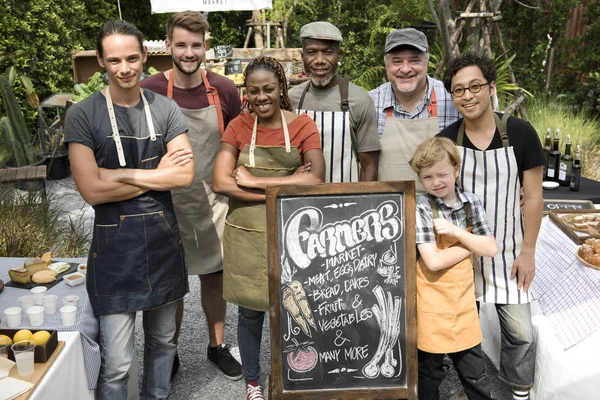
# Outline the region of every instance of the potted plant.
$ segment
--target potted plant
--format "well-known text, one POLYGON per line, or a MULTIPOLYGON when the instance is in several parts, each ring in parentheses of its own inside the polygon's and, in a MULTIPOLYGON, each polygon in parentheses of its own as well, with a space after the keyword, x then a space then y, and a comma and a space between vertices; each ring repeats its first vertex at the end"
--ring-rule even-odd
MULTIPOLYGON (((3 143, 11 156, 9 160, 5 165, 11 167, 19 167, 44 162, 44 157, 37 156, 34 141, 35 137, 28 128, 20 106, 16 98, 14 90, 15 83, 18 77, 24 88, 28 103, 35 108, 39 105, 39 99, 29 78, 18 71, 15 66, 9 66, 4 74, 0 74, 0 96, 5 115, 0 118, 0 132, 2 136, 3 143)), ((0 51, 0 65, 6 60, 13 60, 14 58, 26 56, 26 52, 22 51, 18 51, 12 54, 0 51)))

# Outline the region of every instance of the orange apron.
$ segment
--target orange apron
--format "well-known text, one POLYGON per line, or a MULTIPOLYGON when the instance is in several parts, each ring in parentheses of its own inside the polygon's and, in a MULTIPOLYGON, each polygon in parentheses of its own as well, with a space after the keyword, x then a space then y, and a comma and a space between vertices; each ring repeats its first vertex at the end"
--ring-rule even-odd
MULTIPOLYGON (((417 310, 418 348, 429 353, 454 353, 474 347, 481 342, 482 338, 475 298, 474 287, 474 275, 471 255, 453 266, 440 271, 433 272, 428 269, 420 258, 417 261, 417 310)), ((436 235, 438 249, 445 249, 461 243, 457 240, 444 235, 436 235)), ((433 217, 438 218, 439 213, 436 205, 432 204, 433 217)), ((466 231, 471 231, 473 227, 469 226, 466 231)))

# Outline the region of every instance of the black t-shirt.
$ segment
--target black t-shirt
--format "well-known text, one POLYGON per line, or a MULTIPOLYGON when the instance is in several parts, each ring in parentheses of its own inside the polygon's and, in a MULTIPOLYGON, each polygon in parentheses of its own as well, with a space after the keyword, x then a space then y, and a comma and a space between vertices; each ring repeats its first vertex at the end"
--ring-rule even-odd
MULTIPOLYGON (((535 168, 545 164, 545 157, 541 143, 535 129, 526 121, 510 116, 507 122, 507 133, 510 145, 513 149, 518 167, 520 182, 523 183, 523 171, 535 168)), ((465 134, 463 140, 463 147, 470 149, 485 151, 486 150, 494 150, 502 147, 499 131, 497 129, 488 149, 479 149, 475 147, 469 138, 469 132, 465 127, 465 134)), ((456 144, 459 128, 464 119, 460 119, 440 132, 437 136, 445 137, 453 140, 456 144)), ((496 114, 502 119, 502 114, 496 114)))

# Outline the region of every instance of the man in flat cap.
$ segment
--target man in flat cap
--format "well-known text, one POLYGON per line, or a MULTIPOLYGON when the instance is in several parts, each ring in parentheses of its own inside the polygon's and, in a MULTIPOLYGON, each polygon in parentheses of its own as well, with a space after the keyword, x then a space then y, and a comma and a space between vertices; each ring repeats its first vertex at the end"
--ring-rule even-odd
POLYGON ((302 58, 304 69, 309 74, 310 80, 291 89, 289 95, 293 107, 297 113, 306 112, 314 119, 321 133, 321 142, 326 163, 326 182, 351 182, 376 180, 380 145, 377 133, 377 117, 372 100, 364 90, 349 81, 347 77, 339 77, 338 72, 339 62, 342 56, 340 44, 343 40, 340 30, 329 22, 320 21, 304 25, 300 31, 302 42, 302 58))
POLYGON ((419 191, 424 191, 408 162, 421 142, 433 136, 459 119, 459 114, 453 105, 451 97, 441 81, 432 78, 427 75, 429 57, 427 37, 421 32, 412 28, 394 30, 386 39, 384 59, 388 81, 379 87, 369 92, 377 110, 378 130, 382 149, 379 160, 378 180, 415 180, 419 191))

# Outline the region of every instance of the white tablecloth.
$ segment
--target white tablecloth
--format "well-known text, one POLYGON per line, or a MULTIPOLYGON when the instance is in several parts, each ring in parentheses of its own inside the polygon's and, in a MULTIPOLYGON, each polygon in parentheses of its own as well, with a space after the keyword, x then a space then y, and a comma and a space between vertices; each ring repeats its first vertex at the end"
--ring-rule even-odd
MULTIPOLYGON (((539 400, 595 400, 600 398, 600 272, 584 266, 575 256, 578 247, 549 219, 544 218, 536 246, 536 275, 532 287, 535 300, 531 304, 533 325, 537 335, 537 349, 534 384, 531 398, 539 400)), ((500 329, 495 307, 490 304, 482 304, 480 314, 483 337, 482 348, 498 368, 500 351, 500 329)))
MULTIPOLYGON (((537 400, 597 400, 600 396, 599 392, 600 384, 600 331, 595 332, 571 348, 564 350, 549 319, 544 315, 536 300, 532 304, 532 315, 533 325, 537 334, 537 351, 534 384, 531 398, 537 400)), ((484 351, 498 368, 499 364, 500 344, 500 331, 499 324, 494 306, 489 304, 482 304, 480 314, 481 323, 484 339, 482 345, 484 351)))
POLYGON ((65 341, 65 345, 63 349, 56 359, 54 363, 44 376, 42 380, 29 397, 30 400, 79 400, 94 399, 94 391, 88 389, 88 383, 80 332, 75 331, 69 332, 58 332, 58 341, 65 341))

